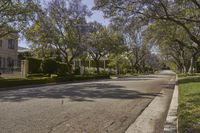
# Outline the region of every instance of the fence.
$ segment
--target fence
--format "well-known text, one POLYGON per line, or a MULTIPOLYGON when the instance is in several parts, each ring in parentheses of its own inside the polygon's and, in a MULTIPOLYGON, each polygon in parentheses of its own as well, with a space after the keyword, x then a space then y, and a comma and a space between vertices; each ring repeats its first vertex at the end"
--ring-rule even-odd
POLYGON ((1 78, 2 77, 21 77, 21 61, 17 61, 19 60, 15 61, 16 62, 12 65, 8 65, 3 67, 0 67, 1 78))

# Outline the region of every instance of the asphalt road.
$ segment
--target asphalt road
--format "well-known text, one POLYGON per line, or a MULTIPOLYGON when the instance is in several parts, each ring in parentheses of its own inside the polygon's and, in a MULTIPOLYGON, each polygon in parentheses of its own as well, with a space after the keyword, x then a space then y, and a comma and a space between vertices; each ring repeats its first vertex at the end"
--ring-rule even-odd
MULTIPOLYGON (((167 72, 163 72, 159 75, 152 75, 133 78, 118 79, 113 81, 106 81, 90 82, 58 85, 33 88, 29 88, 12 91, 4 91, 0 92, 0 133, 108 133, 123 133, 136 119, 141 113, 156 96, 161 96, 160 92, 163 88, 167 90, 169 104, 173 92, 172 85, 168 82, 176 76, 170 74, 167 72)), ((162 123, 165 118, 160 118, 161 122, 159 127, 162 128, 162 123)), ((166 107, 166 112, 167 114, 168 105, 166 107)), ((162 116, 165 117, 166 113, 162 116)))

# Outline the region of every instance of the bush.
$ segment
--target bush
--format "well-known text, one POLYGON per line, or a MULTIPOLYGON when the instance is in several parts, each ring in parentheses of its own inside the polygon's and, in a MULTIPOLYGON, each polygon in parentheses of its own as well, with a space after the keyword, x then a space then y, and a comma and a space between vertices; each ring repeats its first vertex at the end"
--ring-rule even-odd
POLYGON ((28 74, 27 77, 30 78, 40 77, 44 77, 48 75, 44 75, 43 73, 38 73, 36 74, 28 74))
POLYGON ((100 75, 109 75, 109 72, 104 70, 100 72, 100 75))
POLYGON ((57 62, 57 72, 58 76, 66 76, 68 72, 68 69, 67 64, 61 62, 57 62))
POLYGON ((75 68, 74 73, 76 75, 80 75, 80 67, 76 67, 78 68, 75 68))
POLYGON ((41 59, 31 58, 26 59, 29 61, 29 68, 28 72, 31 74, 40 73, 41 71, 40 67, 41 65, 42 60, 41 59))
POLYGON ((55 74, 57 71, 57 64, 55 60, 51 59, 44 59, 41 64, 41 69, 44 74, 50 74, 48 75, 52 74, 55 74))

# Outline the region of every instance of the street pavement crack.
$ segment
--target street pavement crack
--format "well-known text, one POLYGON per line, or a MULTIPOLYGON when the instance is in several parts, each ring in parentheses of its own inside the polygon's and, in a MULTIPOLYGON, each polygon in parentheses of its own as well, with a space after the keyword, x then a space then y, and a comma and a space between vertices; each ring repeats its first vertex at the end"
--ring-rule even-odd
POLYGON ((54 126, 50 128, 51 129, 47 132, 50 133, 57 127, 70 120, 70 119, 66 120, 60 122, 54 126))

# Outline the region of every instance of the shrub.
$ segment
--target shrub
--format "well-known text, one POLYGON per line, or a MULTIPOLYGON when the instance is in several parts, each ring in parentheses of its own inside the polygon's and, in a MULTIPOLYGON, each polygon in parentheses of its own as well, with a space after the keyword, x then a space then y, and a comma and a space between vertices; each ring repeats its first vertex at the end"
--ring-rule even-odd
POLYGON ((100 72, 100 75, 109 75, 109 72, 104 70, 100 72))
POLYGON ((52 74, 55 74, 57 71, 57 64, 55 60, 51 59, 44 59, 41 64, 41 69, 44 74, 50 74, 48 75, 52 74))
POLYGON ((74 73, 76 75, 80 75, 80 67, 76 67, 78 68, 75 68, 74 73))
POLYGON ((28 70, 30 74, 40 73, 41 71, 40 67, 41 65, 42 60, 41 59, 31 58, 26 59, 29 61, 29 70, 28 70))
POLYGON ((58 76, 63 76, 67 75, 68 71, 68 69, 67 64, 61 62, 57 62, 57 72, 58 76))
POLYGON ((28 74, 27 77, 30 78, 40 77, 44 77, 47 76, 42 73, 38 73, 36 74, 28 74))

